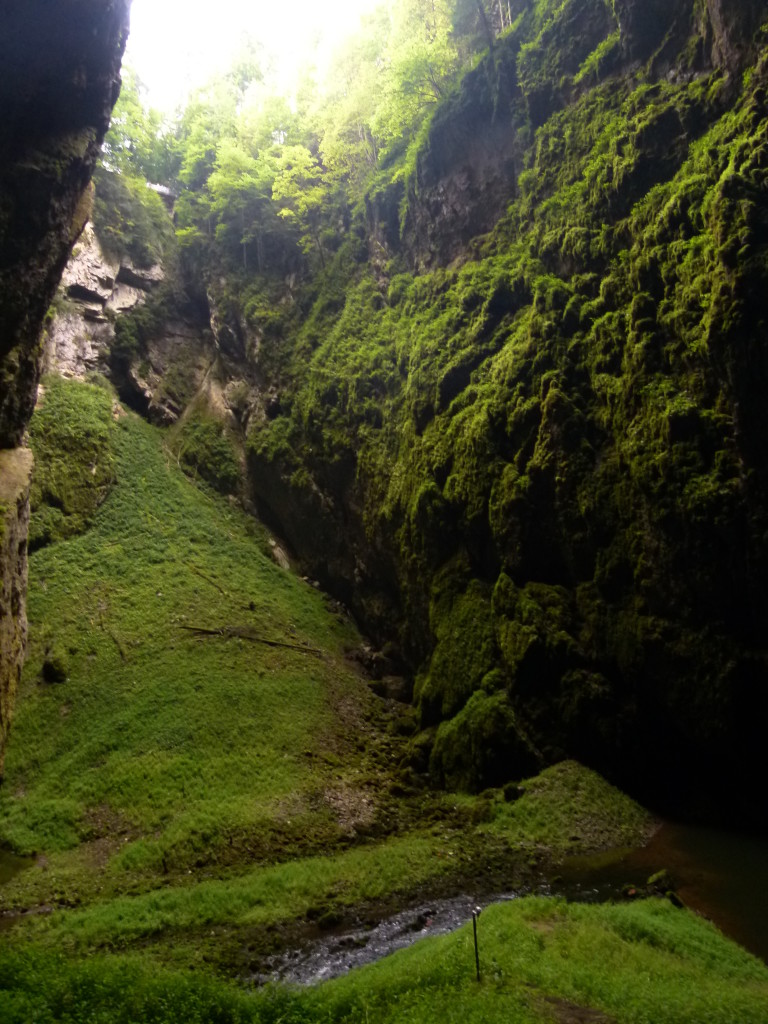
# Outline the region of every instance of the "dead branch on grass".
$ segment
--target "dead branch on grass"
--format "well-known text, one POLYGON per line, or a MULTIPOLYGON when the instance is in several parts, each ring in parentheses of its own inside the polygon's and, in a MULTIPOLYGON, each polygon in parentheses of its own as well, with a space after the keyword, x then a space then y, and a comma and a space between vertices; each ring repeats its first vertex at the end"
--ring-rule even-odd
POLYGON ((323 652, 319 649, 307 645, 269 638, 256 633, 252 628, 244 626, 227 626, 215 628, 211 628, 196 626, 182 625, 180 628, 192 633, 196 639, 205 639, 211 637, 219 637, 225 639, 237 638, 274 647, 285 648, 307 654, 311 654, 319 657, 323 657, 323 652))

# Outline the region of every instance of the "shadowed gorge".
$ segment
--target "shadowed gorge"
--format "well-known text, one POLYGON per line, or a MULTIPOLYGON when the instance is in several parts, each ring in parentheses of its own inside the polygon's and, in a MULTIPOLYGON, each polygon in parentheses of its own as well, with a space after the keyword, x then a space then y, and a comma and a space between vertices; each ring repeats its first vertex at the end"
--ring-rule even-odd
POLYGON ((365 15, 320 79, 309 68, 291 96, 276 92, 265 55, 252 41, 170 118, 151 108, 137 71, 121 67, 128 6, 115 0, 12 2, 0 50, 0 510, 0 1017, 3 1022, 424 1022, 765 1024, 766 967, 682 904, 689 880, 668 869, 617 883, 602 907, 543 897, 568 870, 597 871, 647 843, 664 818, 764 833, 768 699, 768 435, 762 397, 768 386, 768 14, 760 0, 395 0, 365 15), (305 990, 277 985, 279 965, 319 957, 317 978, 386 929, 424 942, 305 990), (471 926, 438 936, 443 908, 483 906, 477 978, 471 926))

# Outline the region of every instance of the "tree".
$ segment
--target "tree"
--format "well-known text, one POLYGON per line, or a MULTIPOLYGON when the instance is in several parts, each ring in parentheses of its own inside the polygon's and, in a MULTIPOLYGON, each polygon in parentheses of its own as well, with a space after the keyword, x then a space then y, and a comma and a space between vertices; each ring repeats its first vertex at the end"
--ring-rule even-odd
POLYGON ((208 179, 207 186, 211 199, 211 210, 217 221, 215 236, 220 243, 239 245, 244 270, 248 267, 248 246, 255 242, 258 270, 263 269, 262 244, 264 233, 270 229, 274 221, 274 212, 271 206, 273 180, 275 172, 274 161, 267 151, 254 157, 232 139, 225 139, 220 145, 216 155, 215 169, 208 179))
POLYGON ((280 206, 279 215, 287 220, 295 221, 300 232, 300 245, 305 254, 314 249, 318 256, 321 266, 326 266, 321 233, 324 212, 328 207, 329 188, 320 164, 305 146, 296 145, 282 147, 277 163, 277 171, 272 187, 272 198, 280 206))
POLYGON ((356 186, 363 185, 378 162, 381 141, 374 128, 379 107, 387 91, 388 70, 386 52, 391 27, 388 12, 383 7, 364 20, 362 32, 348 40, 347 44, 337 53, 330 72, 327 92, 315 116, 321 127, 320 150, 324 164, 329 170, 347 176, 353 192, 360 190, 356 186))
POLYGON ((123 69, 123 82, 119 98, 113 112, 109 131, 106 137, 102 152, 102 161, 108 169, 140 177, 144 180, 159 183, 167 183, 175 177, 177 160, 176 143, 172 126, 165 122, 159 112, 147 106, 144 99, 145 90, 138 76, 129 67, 123 69))
POLYGON ((214 168, 219 144, 225 139, 235 137, 238 96, 231 82, 219 77, 194 94, 184 111, 177 130, 177 136, 180 158, 179 179, 186 188, 195 191, 202 190, 214 168))
POLYGON ((452 33, 452 9, 447 0, 397 0, 393 8, 392 29, 386 55, 389 67, 388 87, 374 124, 378 132, 386 139, 402 137, 418 126, 425 111, 436 103, 445 93, 460 69, 461 63, 452 33))

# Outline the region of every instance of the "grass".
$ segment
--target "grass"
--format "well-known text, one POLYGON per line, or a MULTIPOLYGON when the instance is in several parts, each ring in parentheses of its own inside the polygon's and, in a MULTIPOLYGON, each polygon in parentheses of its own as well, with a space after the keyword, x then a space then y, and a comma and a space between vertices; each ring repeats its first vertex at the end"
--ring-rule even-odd
POLYGON ((197 837, 221 827, 262 828, 265 817, 301 817, 302 803, 323 773, 310 763, 325 753, 343 751, 351 743, 334 712, 333 690, 343 679, 352 720, 365 714, 366 687, 343 662, 343 647, 356 641, 350 626, 328 615, 318 594, 277 567, 253 540, 243 515, 189 484, 175 468, 165 464, 153 430, 133 418, 119 421, 114 442, 120 462, 120 477, 91 532, 37 553, 33 560, 29 608, 32 637, 8 778, 12 797, 3 796, 2 838, 20 851, 59 850, 114 832, 117 821, 129 832, 152 834, 155 845, 186 865, 197 837), (220 627, 240 625, 263 637, 323 648, 323 658, 235 638, 198 640, 184 626, 220 627), (41 681, 41 665, 51 639, 66 649, 70 669, 66 686, 50 686, 41 681))
POLYGON ((534 899, 488 908, 478 921, 485 978, 478 986, 473 977, 472 929, 468 926, 457 933, 415 947, 318 990, 315 1003, 333 1020, 530 1022, 540 1020, 578 1020, 577 1007, 602 1011, 618 1021, 742 1021, 763 1021, 768 993, 768 972, 763 965, 735 947, 724 944, 714 928, 663 903, 650 901, 640 906, 602 907, 570 906, 558 901, 534 899))
POLYGON ((391 1024, 442 1022, 525 1024, 590 1021, 620 1024, 687 1024, 706 1020, 710 1024, 763 1024, 768 1003, 768 971, 765 966, 722 936, 710 924, 661 900, 618 906, 569 905, 557 900, 530 898, 487 908, 478 921, 482 979, 475 981, 471 925, 444 937, 424 940, 379 962, 322 985, 297 991, 271 987, 250 994, 201 975, 149 971, 133 957, 95 957, 81 964, 35 948, 0 948, 0 984, 4 1024, 38 1021, 85 1022, 260 1022, 349 1024, 371 1020, 391 1024))
POLYGON ((112 401, 111 390, 106 382, 83 386, 52 376, 44 379, 37 413, 30 426, 30 443, 37 460, 31 488, 30 500, 34 515, 31 523, 29 540, 31 549, 80 533, 89 526, 99 505, 105 498, 113 481, 114 474, 112 401))
POLYGON ((650 828, 648 816, 636 803, 610 785, 597 774, 586 770, 575 762, 567 761, 553 766, 520 786, 523 796, 512 802, 496 798, 491 823, 482 827, 489 833, 513 835, 518 846, 543 846, 550 852, 567 855, 577 846, 595 850, 607 847, 630 846, 637 843, 637 836, 650 828))
POLYGON ((594 774, 568 761, 521 785, 525 795, 513 803, 505 802, 500 791, 490 791, 479 800, 453 795, 448 821, 417 828, 375 844, 336 851, 333 855, 299 858, 218 878, 195 878, 184 884, 136 894, 99 896, 91 905, 31 919, 25 928, 31 939, 78 952, 96 948, 123 948, 162 936, 173 941, 173 962, 198 964, 212 960, 206 930, 225 927, 243 933, 299 921, 332 907, 337 918, 362 905, 385 904, 451 880, 457 870, 478 881, 478 845, 463 834, 474 819, 490 819, 476 825, 476 836, 487 860, 495 842, 512 846, 522 858, 522 867, 539 866, 540 860, 582 849, 636 842, 649 825, 648 815, 594 774), (591 833, 586 840, 572 834, 575 827, 591 833), (464 813, 465 829, 455 827, 464 813))

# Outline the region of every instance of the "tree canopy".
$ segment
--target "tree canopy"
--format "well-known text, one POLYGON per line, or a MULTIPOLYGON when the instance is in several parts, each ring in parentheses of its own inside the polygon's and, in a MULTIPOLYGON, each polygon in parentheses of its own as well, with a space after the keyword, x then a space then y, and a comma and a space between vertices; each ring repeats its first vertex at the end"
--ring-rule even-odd
MULTIPOLYGON (((219 264, 231 271, 282 272, 291 253, 324 267, 345 216, 344 207, 358 202, 393 152, 413 143, 438 101, 450 91, 462 71, 512 22, 511 0, 394 0, 362 19, 360 30, 338 50, 325 79, 319 83, 310 67, 291 96, 272 88, 259 44, 247 38, 230 68, 193 94, 172 124, 148 106, 140 78, 128 68, 104 148, 101 193, 137 195, 139 182, 148 181, 170 186, 177 195, 174 226, 186 255, 211 267, 219 264), (105 186, 107 172, 120 178, 105 186)), ((130 232, 133 226, 129 212, 111 230, 130 232)))

